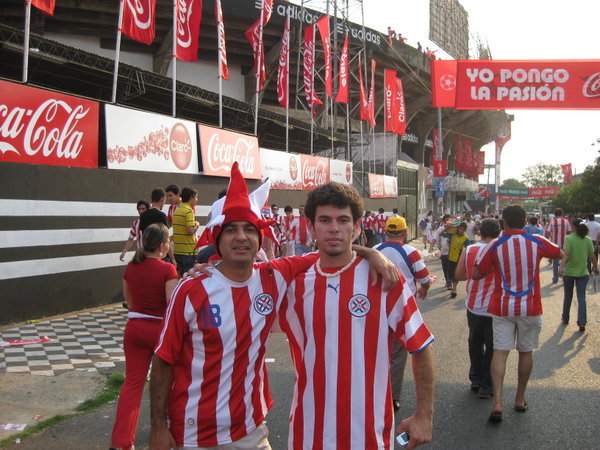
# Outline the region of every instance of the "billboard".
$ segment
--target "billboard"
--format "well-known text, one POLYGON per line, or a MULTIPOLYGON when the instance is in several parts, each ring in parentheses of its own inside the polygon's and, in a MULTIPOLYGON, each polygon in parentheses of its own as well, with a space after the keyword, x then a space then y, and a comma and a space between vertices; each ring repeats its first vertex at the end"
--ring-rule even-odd
POLYGON ((302 180, 302 188, 305 190, 312 190, 321 185, 330 181, 329 176, 329 164, 330 160, 326 158, 301 154, 302 180))
POLYGON ((107 154, 107 165, 109 169, 183 173, 199 173, 197 143, 195 123, 167 116, 129 109, 117 106, 105 104, 105 113, 107 154))
POLYGON ((353 176, 352 167, 352 163, 344 160, 329 159, 330 175, 330 181, 335 181, 343 184, 352 185, 353 176))
POLYGON ((99 103, 88 100, 0 80, 0 161, 93 168, 98 168, 98 149, 99 103))
POLYGON ((429 39, 437 44, 456 59, 468 59, 469 26, 468 21, 468 14, 465 9, 461 6, 458 0, 430 0, 430 22, 429 39))
POLYGON ((301 161, 300 155, 262 148, 260 148, 260 164, 263 179, 269 178, 271 182, 271 189, 288 190, 302 190, 301 161))

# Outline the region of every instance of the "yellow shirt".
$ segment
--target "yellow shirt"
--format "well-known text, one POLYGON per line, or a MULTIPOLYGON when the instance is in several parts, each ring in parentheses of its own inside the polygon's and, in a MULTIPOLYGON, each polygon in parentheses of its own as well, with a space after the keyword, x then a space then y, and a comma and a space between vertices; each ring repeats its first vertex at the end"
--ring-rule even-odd
POLYGON ((465 247, 465 243, 468 239, 467 233, 464 233, 463 236, 458 236, 457 234, 453 234, 451 239, 450 246, 449 257, 449 261, 458 262, 463 248, 465 247))
POLYGON ((183 255, 195 255, 196 234, 189 235, 187 227, 194 227, 196 223, 194 211, 190 205, 186 203, 182 203, 173 213, 172 219, 174 254, 183 255))

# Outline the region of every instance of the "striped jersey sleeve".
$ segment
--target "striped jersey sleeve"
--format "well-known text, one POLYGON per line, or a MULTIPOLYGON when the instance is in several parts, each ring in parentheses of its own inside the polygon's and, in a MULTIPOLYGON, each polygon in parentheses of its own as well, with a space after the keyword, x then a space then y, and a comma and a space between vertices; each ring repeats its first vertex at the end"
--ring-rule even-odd
POLYGON ((476 243, 466 248, 466 252, 464 260, 468 280, 466 286, 466 295, 465 302, 467 309, 478 315, 489 316, 489 306, 490 300, 496 288, 496 276, 495 272, 490 274, 484 278, 479 280, 472 280, 473 267, 478 255, 485 247, 486 243, 476 243))

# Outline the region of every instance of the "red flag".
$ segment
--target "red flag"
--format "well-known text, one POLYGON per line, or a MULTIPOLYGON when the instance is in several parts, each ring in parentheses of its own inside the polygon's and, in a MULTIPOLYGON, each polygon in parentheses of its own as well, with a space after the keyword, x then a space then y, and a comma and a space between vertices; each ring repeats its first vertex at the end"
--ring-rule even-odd
POLYGON ((370 126, 376 126, 375 117, 375 79, 376 67, 377 63, 376 60, 372 59, 371 64, 371 83, 368 102, 369 102, 369 114, 370 126))
POLYGON ((305 92, 307 99, 307 103, 310 107, 312 116, 315 117, 315 105, 322 105, 322 103, 315 92, 314 79, 314 55, 315 51, 314 38, 314 24, 305 29, 304 44, 304 78, 305 92))
POLYGON ((567 164, 560 165, 563 173, 563 183, 566 184, 570 184, 572 180, 572 163, 567 164))
POLYGON ((155 18, 156 0, 140 0, 136 2, 124 1, 122 24, 121 29, 122 33, 134 40, 149 45, 153 42, 155 35, 155 18))
POLYGON ((447 161, 445 160, 437 160, 439 161, 434 161, 433 166, 433 171, 434 177, 445 177, 447 174, 447 161))
POLYGON ((483 151, 479 151, 478 154, 478 174, 480 175, 485 173, 485 152, 483 151))
POLYGON ((366 93, 365 88, 363 77, 363 68, 360 55, 359 56, 359 62, 358 66, 359 72, 359 99, 360 103, 359 108, 359 116, 360 120, 370 121, 370 112, 368 100, 366 93))
POLYGON ((345 38, 344 44, 342 50, 340 61, 339 74, 339 88, 337 96, 335 102, 348 104, 349 80, 349 64, 348 66, 349 54, 348 48, 349 42, 349 35, 347 34, 345 38))
POLYGON ((397 115, 396 106, 397 92, 396 71, 389 69, 384 69, 384 131, 388 131, 395 132, 394 126, 397 115))
POLYGON ((32 0, 31 3, 33 6, 41 10, 45 13, 52 16, 54 14, 55 4, 55 0, 32 0))
POLYGON ((407 126, 406 119, 406 108, 403 90, 402 82, 400 78, 396 78, 397 87, 396 88, 396 115, 394 123, 394 131, 396 134, 405 135, 407 126))
POLYGON ((272 13, 273 1, 274 0, 263 0, 262 9, 262 16, 263 22, 262 20, 263 27, 266 26, 270 19, 272 13))
POLYGON ((456 98, 457 62, 454 60, 431 60, 431 78, 432 100, 432 107, 454 107, 456 98))
POLYGON ((441 156, 439 151, 440 145, 439 147, 438 131, 440 131, 436 128, 435 127, 432 131, 432 139, 433 143, 432 156, 432 164, 433 162, 441 160, 441 156))
POLYGON ((288 91, 289 77, 288 65, 289 53, 290 27, 290 17, 288 16, 285 23, 280 50, 278 70, 277 85, 277 94, 279 103, 284 107, 287 108, 289 104, 289 95, 288 91))
POLYGON ((454 146, 455 150, 455 166, 457 169, 462 168, 464 168, 465 164, 465 157, 462 144, 462 141, 460 137, 461 136, 455 135, 455 139, 454 137, 455 142, 454 146))
POLYGON ((221 0, 215 0, 215 18, 217 26, 218 52, 219 75, 222 79, 229 80, 227 59, 225 34, 223 17, 221 5, 221 0))
POLYGON ((253 50, 254 58, 254 70, 255 74, 260 73, 259 80, 259 86, 258 91, 262 90, 266 77, 266 73, 264 59, 264 46, 262 37, 261 18, 262 16, 262 28, 267 25, 272 13, 273 0, 263 0, 261 16, 250 26, 248 30, 244 33, 253 50))
POLYGON ((330 33, 329 16, 325 15, 316 22, 321 38, 324 51, 325 67, 325 91, 328 97, 333 98, 332 85, 332 63, 331 50, 330 33))
POLYGON ((176 47, 175 54, 176 58, 183 61, 192 62, 197 60, 199 38, 200 24, 202 16, 202 0, 177 0, 176 5, 176 47))

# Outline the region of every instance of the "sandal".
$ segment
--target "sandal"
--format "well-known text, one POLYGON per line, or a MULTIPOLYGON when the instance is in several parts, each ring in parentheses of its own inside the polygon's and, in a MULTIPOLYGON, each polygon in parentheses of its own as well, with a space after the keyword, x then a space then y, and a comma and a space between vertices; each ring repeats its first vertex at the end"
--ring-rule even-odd
POLYGON ((515 411, 520 412, 526 412, 528 409, 528 405, 526 401, 522 404, 524 405, 515 405, 514 407, 515 411))
POLYGON ((503 414, 500 410, 500 412, 491 412, 488 419, 490 423, 498 423, 502 421, 503 419, 503 414))

